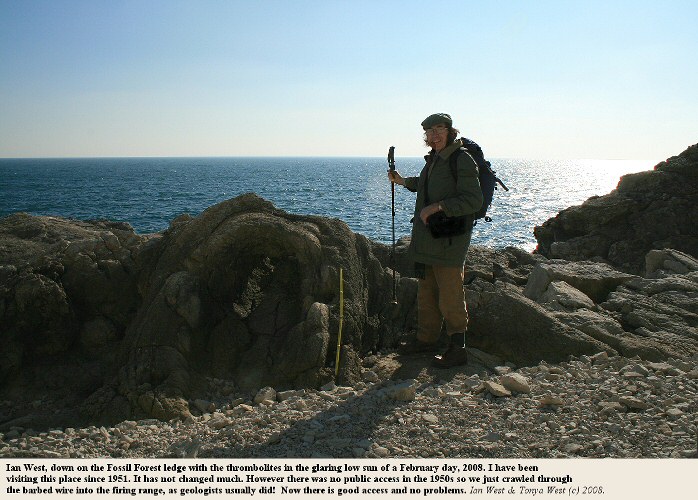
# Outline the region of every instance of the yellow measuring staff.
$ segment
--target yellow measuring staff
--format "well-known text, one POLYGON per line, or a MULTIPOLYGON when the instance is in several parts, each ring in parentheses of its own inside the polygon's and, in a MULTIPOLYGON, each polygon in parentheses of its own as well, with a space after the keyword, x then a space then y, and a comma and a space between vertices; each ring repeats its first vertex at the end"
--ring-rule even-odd
POLYGON ((340 358, 341 344, 343 322, 344 308, 343 276, 343 270, 341 267, 339 270, 339 288, 340 292, 339 299, 339 330, 338 335, 336 355, 335 370, 335 380, 338 375, 340 358))

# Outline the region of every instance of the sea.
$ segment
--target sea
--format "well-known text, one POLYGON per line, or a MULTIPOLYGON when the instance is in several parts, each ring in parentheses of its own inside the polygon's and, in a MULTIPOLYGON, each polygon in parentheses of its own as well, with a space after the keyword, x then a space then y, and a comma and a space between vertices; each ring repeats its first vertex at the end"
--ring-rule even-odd
MULTIPOLYGON (((381 243, 392 244, 393 227, 391 186, 387 178, 387 159, 372 157, 241 157, 147 158, 110 158, 0 159, 0 217, 17 212, 85 220, 104 219, 129 223, 138 234, 164 231, 176 216, 186 213, 195 216, 210 206, 251 191, 290 213, 318 215, 342 219, 354 231, 381 243)), ((498 248, 516 246, 531 251, 537 246, 532 230, 565 208, 580 204, 590 197, 610 193, 624 174, 652 169, 658 161, 614 160, 562 160, 498 159, 490 159, 493 168, 510 190, 496 190, 489 214, 491 222, 480 221, 474 229, 472 243, 498 248)), ((395 239, 409 235, 416 195, 399 186, 395 186, 395 239)), ((418 176, 424 162, 422 157, 398 157, 395 161, 397 170, 404 176, 418 176)))

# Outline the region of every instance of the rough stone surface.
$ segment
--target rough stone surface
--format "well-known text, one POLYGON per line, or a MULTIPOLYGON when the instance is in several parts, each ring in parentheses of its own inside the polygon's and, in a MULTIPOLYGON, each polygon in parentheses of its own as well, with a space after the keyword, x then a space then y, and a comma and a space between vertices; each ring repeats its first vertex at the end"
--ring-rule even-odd
POLYGON ((371 252, 371 243, 338 220, 288 214, 250 193, 214 206, 195 218, 178 218, 165 233, 140 236, 127 225, 105 222, 84 222, 17 214, 0 219, 0 307, 3 348, 0 358, 0 395, 60 389, 75 402, 88 421, 148 417, 167 419, 190 415, 185 400, 197 392, 204 376, 231 380, 237 388, 257 388, 268 385, 286 389, 316 386, 330 379, 339 321, 339 268, 344 269, 343 376, 349 383, 357 378, 358 354, 395 341, 393 330, 384 320, 392 289, 392 278, 371 252), (45 381, 34 377, 38 366, 45 381))
POLYGON ((645 258, 649 251, 669 248, 698 258, 698 227, 695 223, 698 218, 698 143, 688 148, 682 153, 656 165, 654 170, 626 175, 621 178, 616 189, 607 195, 592 197, 579 206, 570 207, 534 229, 538 244, 537 251, 546 257, 576 261, 600 258, 627 272, 641 274, 645 265, 645 258))

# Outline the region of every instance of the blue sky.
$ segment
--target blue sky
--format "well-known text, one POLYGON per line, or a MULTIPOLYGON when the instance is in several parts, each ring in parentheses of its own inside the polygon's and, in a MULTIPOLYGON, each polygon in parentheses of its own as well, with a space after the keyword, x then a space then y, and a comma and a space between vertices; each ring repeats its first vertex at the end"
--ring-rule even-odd
POLYGON ((478 141, 491 157, 664 159, 698 142, 698 29, 698 1, 485 1, 251 1, 60 1, 0 0, 0 157, 77 156, 384 156, 391 144, 399 157, 424 154, 419 123, 432 112, 449 112, 463 134, 478 141))

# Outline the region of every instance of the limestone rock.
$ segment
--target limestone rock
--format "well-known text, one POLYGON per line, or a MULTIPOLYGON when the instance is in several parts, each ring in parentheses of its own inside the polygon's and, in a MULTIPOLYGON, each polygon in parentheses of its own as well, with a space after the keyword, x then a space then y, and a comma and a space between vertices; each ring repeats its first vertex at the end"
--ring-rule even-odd
POLYGON ((650 250, 645 257, 645 276, 649 278, 656 277, 661 277, 667 274, 687 274, 693 272, 698 271, 698 259, 694 258, 687 254, 673 249, 666 248, 659 250, 650 250))
MULTIPOLYGON (((614 290, 620 285, 632 279, 632 275, 619 272, 606 264, 591 262, 569 262, 557 260, 541 263, 536 265, 528 279, 524 292, 525 296, 533 300, 538 300, 548 288, 553 281, 561 281, 565 282, 575 289, 580 291, 594 302, 601 302, 614 290)), ((572 299, 567 299, 572 303, 588 304, 588 300, 578 295, 572 299)), ((572 296, 566 287, 568 295, 572 296)))
POLYGON ((411 401, 415 399, 417 385, 415 380, 411 379, 399 383, 386 388, 386 394, 392 399, 398 401, 411 401))
POLYGON ((277 397, 277 393, 275 389, 271 387, 264 387, 258 391, 253 400, 255 404, 259 404, 265 401, 272 401, 270 402, 276 401, 277 397))
POLYGON ((491 394, 498 397, 507 397, 512 395, 511 391, 505 387, 501 384, 491 381, 485 381, 484 384, 485 389, 491 394))
POLYGON ((494 287, 486 286, 479 292, 470 296, 476 299, 469 302, 472 312, 472 319, 469 327, 468 344, 482 351, 494 354, 519 366, 536 364, 541 360, 558 362, 570 355, 593 354, 607 349, 614 351, 610 347, 582 332, 566 325, 558 320, 551 312, 524 296, 518 288, 507 283, 495 282, 494 287))
POLYGON ((510 391, 526 394, 532 392, 529 383, 526 377, 519 373, 511 373, 503 375, 500 379, 500 384, 510 391))
POLYGON ((594 307, 594 302, 585 294, 563 281, 554 281, 549 284, 547 288, 536 301, 547 308, 553 310, 558 310, 562 311, 582 309, 584 308, 591 309, 594 307))
MULTIPOLYGON (((650 250, 668 248, 675 249, 694 258, 698 256, 698 228, 695 223, 698 218, 698 144, 690 147, 680 154, 656 165, 652 171, 629 174, 622 177, 617 188, 609 194, 588 199, 581 206, 569 207, 533 230, 539 245, 537 251, 549 258, 559 258, 576 261, 600 258, 635 274, 641 274, 645 263, 645 257, 650 250)), ((655 269, 656 263, 651 257, 650 266, 655 269)))

